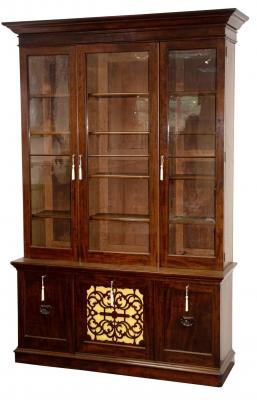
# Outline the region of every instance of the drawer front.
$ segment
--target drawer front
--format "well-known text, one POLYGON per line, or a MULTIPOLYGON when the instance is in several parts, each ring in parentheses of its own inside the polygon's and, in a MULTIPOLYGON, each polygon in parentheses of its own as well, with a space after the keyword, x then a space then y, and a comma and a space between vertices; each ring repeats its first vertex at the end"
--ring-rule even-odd
POLYGON ((144 280, 128 278, 122 278, 109 274, 105 275, 99 274, 94 274, 85 276, 81 273, 76 280, 76 309, 78 310, 77 327, 77 350, 80 352, 90 352, 122 357, 150 358, 152 349, 149 336, 151 320, 150 313, 152 298, 150 284, 144 280))
POLYGON ((185 280, 175 280, 171 282, 156 283, 156 322, 158 343, 156 343, 157 351, 157 358, 162 361, 198 364, 213 366, 217 365, 219 361, 219 285, 207 285, 185 280))
POLYGON ((19 272, 19 305, 20 327, 19 344, 23 347, 43 349, 47 350, 66 351, 71 350, 71 322, 72 276, 64 273, 54 273, 43 270, 37 271, 27 271, 19 272))

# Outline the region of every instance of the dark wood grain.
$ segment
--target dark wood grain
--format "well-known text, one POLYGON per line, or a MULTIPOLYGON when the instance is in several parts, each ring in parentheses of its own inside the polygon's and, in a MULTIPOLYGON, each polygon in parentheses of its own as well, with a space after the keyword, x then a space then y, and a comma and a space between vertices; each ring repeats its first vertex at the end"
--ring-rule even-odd
POLYGON ((164 363, 148 361, 126 359, 120 358, 116 359, 112 357, 98 355, 80 354, 71 355, 67 353, 48 352, 40 350, 33 350, 17 348, 15 351, 15 358, 16 362, 48 366, 76 369, 119 374, 124 375, 135 376, 181 382, 213 386, 222 386, 226 379, 234 364, 234 354, 232 353, 222 365, 221 368, 199 367, 164 363))
POLYGON ((71 323, 72 319, 71 308, 71 294, 72 276, 65 273, 60 273, 56 274, 42 269, 32 273, 24 271, 20 272, 19 289, 22 307, 19 311, 20 315, 20 332, 19 345, 26 348, 39 348, 47 350, 64 351, 71 351, 72 347, 72 327, 71 323), (41 302, 41 277, 45 275, 45 301, 41 302), (45 315, 40 312, 40 307, 47 307, 49 314, 45 315))
MULTIPOLYGON (((234 364, 234 353, 232 347, 232 274, 234 269, 232 240, 233 152, 234 47, 237 31, 249 17, 234 8, 228 9, 173 13, 44 21, 7 22, 3 24, 19 35, 21 87, 24 224, 24 257, 11 263, 18 271, 18 347, 15 351, 16 362, 121 374, 216 386, 222 385, 234 364), (59 221, 71 220, 71 246, 64 248, 67 238, 61 239, 63 248, 33 246, 31 222, 32 208, 30 165, 30 140, 47 140, 62 134, 66 139, 70 132, 70 156, 74 155, 75 177, 70 186, 71 211, 67 205, 67 199, 58 198, 58 207, 37 207, 33 215, 37 220, 57 216, 59 221), (53 102, 55 90, 42 75, 42 90, 29 94, 28 56, 68 55, 69 59, 69 95, 64 91, 55 92, 58 99, 69 99, 69 128, 54 130, 46 110, 42 114, 47 122, 30 129, 30 101, 53 102), (109 317, 114 325, 129 318, 125 308, 122 320, 120 306, 126 302, 130 304, 139 299, 137 318, 143 318, 143 334, 138 343, 129 333, 131 321, 122 325, 126 336, 120 339, 115 327, 109 337, 96 334, 87 316, 109 317), (173 107, 180 122, 187 119, 176 107, 182 95, 206 101, 200 125, 191 123, 181 130, 178 122, 172 132, 179 140, 168 139, 169 111, 173 107), (134 63, 131 72, 125 62, 111 62, 99 72, 99 60, 90 65, 87 55, 147 52, 149 60, 147 69, 134 63), (216 64, 207 78, 199 70, 199 60, 183 61, 176 59, 169 62, 169 51, 200 51, 206 49, 216 56, 216 64), (89 238, 89 223, 131 223, 139 227, 130 234, 131 242, 127 245, 123 231, 118 233, 118 240, 110 241, 112 233, 96 228, 91 249, 89 238), (149 126, 144 127, 130 120, 123 100, 134 102, 137 96, 149 100, 149 126), (135 171, 101 168, 107 164, 100 159, 114 148, 121 160, 130 150, 138 166, 135 171), (117 101, 118 106, 114 121, 108 116, 113 111, 106 106, 99 117, 97 105, 92 108, 98 122, 103 114, 103 124, 90 125, 87 120, 89 101, 117 101), (137 244, 135 238, 142 223, 149 224, 149 251, 132 253, 137 244), (98 183, 92 198, 99 207, 88 203, 89 183, 93 178, 98 183), (179 225, 175 247, 169 239, 170 223, 179 225), (169 187, 175 187, 182 179, 185 183, 175 196, 169 196, 169 187), (96 302, 101 302, 101 311, 95 311, 89 299, 93 293, 96 302), (133 180, 139 180, 143 193, 149 181, 147 202, 133 180), (148 170, 144 169, 138 160, 149 154, 148 170), (164 156, 164 180, 160 181, 160 156, 164 156), (82 158, 83 180, 78 179, 80 154, 82 158), (45 274, 45 300, 41 299, 42 278, 45 274), (123 300, 111 300, 111 293, 123 296, 123 300), (94 155, 97 159, 92 173, 90 163, 94 155), (184 227, 189 225, 193 226, 191 236, 184 227), (107 243, 100 247, 101 235, 107 243), (195 195, 192 191, 194 185, 199 187, 195 195), (195 213, 190 198, 198 209, 195 213), (188 289, 188 310, 185 302, 188 289), (94 151, 89 154, 91 141, 94 151), (129 194, 136 192, 129 202, 129 194), (114 136, 108 143, 108 135, 114 136), (214 186, 215 196, 210 192, 214 186), (119 187, 121 179, 125 185, 119 187), (109 178, 108 189, 105 184, 109 178)), ((53 77, 56 71, 50 68, 49 75, 53 77)))
POLYGON ((146 28, 155 28, 159 29, 174 26, 179 26, 193 25, 227 24, 235 29, 239 29, 244 22, 248 20, 247 16, 235 8, 228 9, 194 11, 150 14, 118 16, 90 18, 84 18, 55 20, 8 22, 2 23, 14 32, 18 34, 28 33, 65 32, 85 31, 125 29, 146 28))

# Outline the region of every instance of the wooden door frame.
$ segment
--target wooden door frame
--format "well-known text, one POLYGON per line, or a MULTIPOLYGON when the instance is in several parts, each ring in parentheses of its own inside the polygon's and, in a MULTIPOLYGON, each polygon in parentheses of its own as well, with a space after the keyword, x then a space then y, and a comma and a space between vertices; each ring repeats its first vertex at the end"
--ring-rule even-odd
POLYGON ((164 181, 160 183, 160 261, 161 267, 172 267, 202 269, 223 269, 224 250, 223 225, 224 215, 223 217, 224 199, 223 191, 224 183, 224 97, 225 75, 225 38, 219 38, 217 39, 177 40, 166 42, 161 42, 160 47, 160 154, 165 155, 164 174, 164 181), (167 160, 168 152, 168 135, 167 131, 168 121, 168 50, 176 50, 209 49, 213 48, 217 50, 216 61, 216 117, 215 121, 216 127, 216 142, 215 146, 216 152, 215 171, 216 181, 215 212, 215 217, 216 221, 215 228, 215 256, 208 258, 193 256, 168 255, 168 164, 167 160))
POLYGON ((157 266, 158 260, 158 233, 156 227, 158 227, 158 133, 158 44, 154 43, 129 43, 113 44, 110 43, 106 44, 90 44, 77 46, 78 74, 78 113, 79 135, 79 153, 83 155, 84 162, 83 165, 83 181, 80 181, 79 190, 79 197, 80 201, 79 208, 80 234, 80 251, 82 260, 88 262, 119 263, 125 263, 129 265, 138 264, 157 266), (86 94, 86 60, 85 58, 86 54, 109 52, 127 52, 131 51, 149 51, 149 80, 150 106, 149 113, 150 129, 149 158, 151 161, 149 164, 149 202, 150 224, 149 222, 150 239, 149 254, 138 254, 91 251, 88 251, 88 240, 89 236, 88 231, 88 203, 87 199, 88 187, 88 180, 86 164, 87 162, 87 147, 88 129, 85 123, 86 117, 86 94))
POLYGON ((22 138, 22 159, 23 181, 23 205, 24 227, 24 251, 25 257, 32 258, 71 259, 76 260, 78 256, 77 245, 77 201, 77 181, 71 181, 71 249, 51 248, 39 247, 31 245, 31 201, 30 178, 30 150, 29 127, 29 104, 28 81, 28 65, 27 61, 29 56, 65 55, 69 56, 69 78, 70 102, 69 107, 70 117, 69 121, 70 125, 70 144, 71 154, 77 154, 77 106, 76 69, 76 55, 75 48, 71 46, 67 47, 53 47, 31 48, 20 47, 20 70, 21 92, 22 138))

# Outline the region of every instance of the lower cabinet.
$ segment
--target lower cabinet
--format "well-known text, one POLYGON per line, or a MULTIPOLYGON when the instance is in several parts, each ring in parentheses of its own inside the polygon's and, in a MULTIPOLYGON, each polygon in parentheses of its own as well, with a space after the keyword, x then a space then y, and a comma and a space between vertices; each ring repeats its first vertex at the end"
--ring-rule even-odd
POLYGON ((219 350, 219 284, 203 284, 192 281, 175 279, 164 282, 159 282, 156 286, 156 308, 155 312, 156 320, 156 337, 159 339, 155 341, 157 350, 156 355, 157 359, 165 362, 197 364, 208 366, 218 366, 220 357, 219 350))
MULTIPOLYGON (((153 276, 110 273, 105 271, 57 272, 42 269, 19 271, 19 347, 75 353, 88 353, 113 357, 143 359, 164 363, 196 365, 208 367, 219 367, 220 359, 220 283, 215 281, 206 282, 168 277, 155 280, 153 276)), ((228 346, 227 352, 232 348, 228 346)))
POLYGON ((46 350, 67 351, 71 351, 72 333, 72 326, 71 322, 72 308, 72 280, 70 274, 49 272, 45 270, 33 271, 19 271, 19 347, 42 349, 46 350))
POLYGON ((109 355, 130 358, 153 358, 152 326, 153 322, 152 315, 152 297, 151 282, 141 278, 136 279, 118 277, 110 274, 93 274, 91 275, 81 274, 76 275, 76 299, 77 321, 77 351, 109 355))

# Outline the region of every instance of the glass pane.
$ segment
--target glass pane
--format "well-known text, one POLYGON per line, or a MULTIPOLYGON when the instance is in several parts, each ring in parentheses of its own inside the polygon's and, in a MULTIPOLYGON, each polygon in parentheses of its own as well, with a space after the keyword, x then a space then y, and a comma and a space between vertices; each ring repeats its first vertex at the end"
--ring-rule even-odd
POLYGON ((88 196, 89 210, 89 250, 134 253, 147 253, 149 249, 149 137, 148 52, 121 52, 119 53, 106 53, 90 54, 86 56, 87 74, 87 94, 88 160, 89 192, 88 196))
POLYGON ((70 223, 70 219, 45 218, 32 217, 32 246, 52 248, 66 248, 70 247, 70 232, 71 228, 70 223))
POLYGON ((69 154, 70 150, 69 113, 69 91, 68 68, 68 56, 30 56, 28 60, 29 78, 29 95, 30 99, 29 103, 30 137, 31 154, 44 154, 48 155, 55 154, 69 154))
POLYGON ((169 51, 169 86, 171 91, 182 91, 215 90, 216 82, 216 49, 200 49, 198 50, 185 50, 169 51))
POLYGON ((169 181, 169 254, 207 257, 214 256, 215 212, 215 148, 216 118, 216 98, 215 94, 216 80, 216 51, 212 49, 202 49, 200 50, 178 50, 169 52, 169 116, 168 127, 169 135, 168 139, 169 181))
POLYGON ((108 155, 114 155, 118 154, 123 155, 148 155, 148 134, 108 134, 104 135, 100 134, 94 135, 89 135, 89 148, 88 153, 91 155, 97 154, 108 155))
POLYGON ((141 222, 119 221, 106 221, 94 220, 90 221, 89 228, 90 234, 89 241, 89 246, 91 250, 108 252, 131 253, 149 253, 149 224, 141 222))
POLYGON ((171 96, 169 102, 169 132, 176 134, 215 134, 215 96, 211 95, 201 95, 199 96, 171 96))
POLYGON ((71 191, 70 184, 71 180, 69 114, 69 74, 68 55, 52 55, 50 56, 29 56, 28 61, 29 90, 30 159, 31 213, 32 217, 31 226, 31 246, 54 248, 69 248, 71 244, 71 191))
POLYGON ((206 223, 196 223, 199 221, 192 221, 193 223, 188 222, 183 224, 183 220, 178 220, 170 224, 169 233, 169 253, 172 254, 190 256, 198 256, 207 257, 214 256, 214 224, 210 221, 211 222, 206 221, 206 223))
POLYGON ((177 135, 171 134, 169 138, 169 152, 170 156, 175 157, 188 157, 192 156, 203 157, 215 157, 215 135, 185 135, 181 134, 177 135))
POLYGON ((208 177, 200 179, 193 178, 191 179, 180 179, 178 176, 178 179, 172 179, 169 186, 170 208, 170 215, 171 219, 174 217, 196 217, 207 218, 211 217, 214 218, 214 180, 208 177))
POLYGON ((102 157, 98 157, 94 156, 89 158, 88 163, 88 172, 90 177, 95 174, 118 175, 127 175, 127 179, 137 175, 144 177, 148 177, 148 157, 113 157, 115 156, 109 157, 110 156, 102 157))
POLYGON ((215 174, 215 159, 209 158, 191 158, 171 158, 169 165, 170 169, 169 173, 172 179, 187 179, 198 178, 205 179, 214 178, 215 174))
POLYGON ((56 155, 61 154, 65 155, 70 153, 70 136, 68 135, 42 135, 40 134, 36 135, 36 134, 32 136, 30 141, 31 145, 31 154, 34 155, 40 154, 49 155, 56 155))
POLYGON ((37 245, 49 247, 70 247, 70 219, 71 215, 70 210, 70 184, 71 180, 70 173, 70 159, 67 157, 31 156, 31 202, 32 224, 32 244, 37 245))
POLYGON ((97 93, 101 92, 114 93, 121 93, 148 92, 148 52, 115 52, 111 53, 98 53, 87 55, 87 69, 88 77, 90 77, 87 82, 88 86, 88 93, 97 93))
POLYGON ((135 95, 115 96, 114 94, 106 95, 96 94, 94 95, 89 95, 88 104, 88 111, 89 133, 107 132, 109 133, 116 132, 131 132, 135 133, 148 132, 148 98, 141 95, 135 95))
POLYGON ((49 56, 30 56, 28 60, 29 76, 29 93, 34 96, 51 95, 55 96, 58 95, 68 95, 68 56, 64 55, 53 55, 49 56))
POLYGON ((132 179, 118 178, 114 177, 110 178, 106 177, 107 178, 93 178, 89 180, 89 213, 90 217, 100 213, 115 214, 122 214, 126 217, 140 215, 142 214, 148 218, 148 211, 149 207, 148 202, 148 179, 138 179, 130 178, 132 179))

